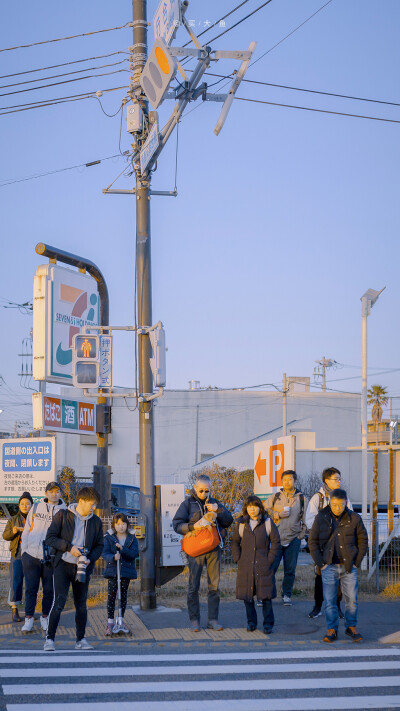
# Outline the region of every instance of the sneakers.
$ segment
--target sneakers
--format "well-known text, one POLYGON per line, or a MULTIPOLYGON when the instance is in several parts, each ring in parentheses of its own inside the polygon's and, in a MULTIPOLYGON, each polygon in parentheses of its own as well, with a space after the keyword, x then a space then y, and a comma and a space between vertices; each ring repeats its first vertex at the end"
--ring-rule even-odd
POLYGON ((254 632, 257 628, 258 627, 254 624, 248 624, 247 629, 248 632, 254 632))
POLYGON ((271 627, 264 627, 263 629, 263 633, 266 635, 272 634, 273 630, 271 627))
POLYGON ((340 604, 337 605, 338 609, 338 613, 339 619, 344 619, 344 614, 341 609, 340 604))
POLYGON ((43 650, 47 652, 51 651, 55 651, 55 645, 54 640, 48 639, 47 638, 44 644, 43 649, 43 650))
POLYGON ((125 634, 130 634, 130 630, 127 626, 124 620, 122 620, 122 624, 120 628, 120 631, 125 634))
POLYGON ((12 610, 12 622, 20 622, 22 621, 19 615, 18 609, 17 607, 13 607, 12 610))
POLYGON ((352 638, 353 641, 358 642, 362 641, 363 639, 362 634, 358 633, 356 627, 349 627, 345 629, 345 634, 352 638))
POLYGON ((314 606, 314 607, 310 613, 309 612, 308 617, 312 619, 321 616, 322 614, 321 608, 314 606))
POLYGON ((200 632, 200 624, 199 620, 195 619, 191 619, 193 620, 190 620, 190 624, 192 631, 196 632, 200 632))
POLYGON ((333 629, 328 629, 328 630, 324 638, 323 639, 324 642, 328 643, 332 643, 337 640, 337 632, 333 629))
POLYGON ((290 606, 292 605, 291 598, 289 596, 285 595, 283 595, 283 605, 286 606, 290 606))
POLYGON ((75 645, 75 650, 80 650, 85 651, 94 649, 92 648, 94 647, 90 645, 84 637, 83 639, 76 642, 75 645))
POLYGON ((105 632, 105 636, 111 636, 112 634, 113 627, 113 623, 107 623, 106 631, 105 632))
POLYGON ((34 622, 34 618, 32 617, 25 617, 25 621, 23 626, 21 629, 21 631, 27 633, 32 632, 34 622))
POLYGON ((47 632, 48 628, 48 617, 46 616, 40 616, 40 624, 43 631, 47 632))
POLYGON ((221 631, 223 630, 223 626, 217 621, 219 620, 209 620, 207 624, 207 629, 210 629, 216 631, 221 631))

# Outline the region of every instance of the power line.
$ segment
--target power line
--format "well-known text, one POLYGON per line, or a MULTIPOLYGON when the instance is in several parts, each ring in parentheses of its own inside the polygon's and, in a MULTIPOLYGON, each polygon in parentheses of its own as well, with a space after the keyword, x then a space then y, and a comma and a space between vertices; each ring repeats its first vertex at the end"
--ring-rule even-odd
MULTIPOLYGON (((39 178, 58 173, 76 169, 84 167, 91 167, 105 161, 115 158, 119 158, 121 154, 115 154, 115 155, 93 161, 88 162, 72 166, 67 167, 29 176, 14 179, 0 182, 0 188, 9 185, 16 183, 28 181, 39 178)), ((21 306, 26 306, 26 304, 22 304, 21 306)))
POLYGON ((225 30, 211 39, 212 40, 209 40, 210 43, 214 41, 227 33, 239 25, 253 15, 262 9, 272 1, 273 0, 266 0, 266 2, 265 2, 250 13, 230 27, 225 30))
POLYGON ((0 86, 0 89, 11 88, 17 86, 21 86, 27 84, 50 80, 63 77, 86 72, 92 71, 96 71, 99 69, 116 66, 124 63, 130 60, 128 58, 124 58, 124 59, 117 62, 108 63, 95 67, 86 67, 86 68, 63 73, 50 76, 43 77, 36 79, 31 79, 6 85, 0 86))
POLYGON ((0 98, 27 92, 49 88, 83 80, 112 75, 123 72, 128 72, 129 74, 130 69, 120 69, 108 72, 84 76, 52 83, 28 88, 2 94, 0 94, 0 98))
MULTIPOLYGON (((241 79, 243 83, 247 83, 273 87, 321 95, 354 100, 400 107, 400 103, 388 101, 372 99, 368 98, 350 95, 347 95, 319 90, 314 90, 286 85, 282 85, 258 80, 241 79)), ((233 75, 221 75, 209 72, 206 72, 206 76, 220 77, 220 82, 224 79, 231 79, 233 75)))
POLYGON ((36 42, 28 44, 5 48, 0 48, 0 52, 11 51, 18 49, 25 48, 29 48, 35 46, 51 43, 63 41, 83 37, 90 36, 95 34, 118 30, 131 26, 130 22, 124 23, 124 25, 85 33, 69 36, 36 42))
POLYGON ((400 124, 400 120, 389 119, 385 118, 362 115, 359 115, 341 112, 315 108, 293 105, 289 105, 281 103, 265 101, 263 100, 253 99, 241 97, 235 97, 236 100, 269 105, 296 109, 308 111, 328 114, 341 116, 358 118, 400 124))
MULTIPOLYGON (((231 10, 225 15, 217 20, 215 22, 200 33, 199 33, 198 37, 200 37, 212 29, 217 25, 224 21, 228 17, 239 9, 248 2, 249 2, 249 0, 245 0, 231 10)), ((190 40, 185 44, 182 46, 184 47, 188 46, 191 42, 191 40, 190 40)))
POLYGON ((96 56, 78 60, 74 60, 66 62, 60 64, 52 65, 40 68, 32 69, 24 71, 11 74, 5 75, 0 76, 0 79, 10 78, 15 76, 19 76, 32 73, 44 71, 65 66, 73 65, 73 64, 86 62, 118 55, 121 54, 130 54, 126 51, 122 50, 111 53, 96 56))
POLYGON ((92 98, 98 98, 97 94, 103 95, 102 94, 129 88, 128 86, 122 86, 99 90, 98 92, 87 92, 83 94, 74 95, 52 99, 44 100, 41 102, 34 102, 4 107, 0 107, 0 115, 4 115, 27 110, 51 106, 71 101, 77 101, 92 98))

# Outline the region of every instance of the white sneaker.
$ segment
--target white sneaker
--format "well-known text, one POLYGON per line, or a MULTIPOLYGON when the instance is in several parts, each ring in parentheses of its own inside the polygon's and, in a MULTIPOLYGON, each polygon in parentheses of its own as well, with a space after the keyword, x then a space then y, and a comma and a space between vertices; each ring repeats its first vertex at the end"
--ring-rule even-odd
POLYGON ((286 606, 290 606, 292 605, 291 598, 288 596, 284 595, 283 598, 283 605, 286 606))
POLYGON ((47 632, 48 628, 48 617, 40 616, 40 624, 43 631, 47 632))
POLYGON ((54 641, 50 639, 46 639, 46 640, 43 647, 44 651, 55 651, 55 645, 54 641))
POLYGON ((23 627, 22 626, 21 631, 27 633, 32 631, 34 622, 34 618, 32 617, 26 617, 25 620, 23 627))
POLYGON ((84 638, 81 640, 76 642, 75 645, 75 650, 92 650, 94 647, 89 644, 85 638, 84 638))

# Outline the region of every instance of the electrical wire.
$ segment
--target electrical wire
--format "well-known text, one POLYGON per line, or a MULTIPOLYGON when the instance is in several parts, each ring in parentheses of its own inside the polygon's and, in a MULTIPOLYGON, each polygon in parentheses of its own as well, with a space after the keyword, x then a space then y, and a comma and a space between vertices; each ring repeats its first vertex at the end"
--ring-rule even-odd
POLYGON ((233 25, 214 37, 210 40, 207 40, 211 43, 213 42, 217 39, 221 37, 235 28, 250 17, 258 12, 270 3, 273 0, 267 0, 263 4, 258 7, 233 25))
MULTIPOLYGON (((196 36, 200 37, 212 29, 217 25, 222 22, 248 2, 249 2, 249 0, 245 0, 227 13, 227 14, 220 18, 211 25, 205 29, 200 33, 196 36)), ((191 42, 191 40, 190 40, 185 44, 182 46, 184 47, 188 46, 191 42)))
POLYGON ((0 94, 0 98, 13 95, 49 88, 83 80, 112 75, 123 72, 131 73, 129 69, 120 69, 108 72, 96 74, 92 74, 87 76, 73 78, 73 79, 64 80, 60 82, 55 82, 48 84, 23 89, 11 92, 0 94))
POLYGON ((28 74, 33 73, 44 71, 61 67, 73 65, 73 64, 86 62, 118 55, 121 54, 129 54, 129 52, 125 50, 121 50, 114 52, 110 53, 87 58, 78 60, 74 60, 54 65, 52 65, 40 68, 26 70, 24 71, 0 76, 0 79, 11 78, 16 76, 20 76, 28 74))
POLYGON ((323 109, 292 105, 255 99, 234 96, 236 100, 269 105, 283 107, 327 114, 371 120, 385 122, 400 124, 400 120, 377 117, 362 115, 353 114, 323 109))
POLYGON ((28 48, 41 45, 73 39, 77 38, 84 37, 116 30, 123 29, 127 27, 132 25, 131 21, 124 24, 125 25, 93 31, 70 36, 41 41, 17 46, 5 48, 0 48, 0 52, 11 51, 18 49, 24 48, 28 48))
POLYGON ((36 79, 31 79, 6 85, 0 86, 0 90, 13 87, 20 86, 27 84, 39 82, 72 75, 91 71, 96 71, 99 69, 116 66, 124 63, 129 61, 128 57, 123 59, 117 62, 109 63, 95 67, 86 67, 86 68, 49 76, 36 79))
POLYGON ((17 112, 22 111, 56 105, 62 103, 81 100, 89 98, 98 98, 97 93, 102 94, 129 88, 129 85, 99 90, 98 92, 86 92, 83 94, 73 95, 65 97, 62 97, 35 102, 4 107, 0 107, 0 115, 5 115, 17 112))
MULTIPOLYGON (((54 174, 68 171, 80 168, 91 167, 96 164, 115 158, 119 158, 121 156, 119 154, 115 154, 115 155, 80 164, 42 173, 10 180, 0 182, 0 188, 9 185, 21 182, 24 182, 54 174)), ((25 304, 20 305, 22 306, 27 306, 28 302, 25 304)))

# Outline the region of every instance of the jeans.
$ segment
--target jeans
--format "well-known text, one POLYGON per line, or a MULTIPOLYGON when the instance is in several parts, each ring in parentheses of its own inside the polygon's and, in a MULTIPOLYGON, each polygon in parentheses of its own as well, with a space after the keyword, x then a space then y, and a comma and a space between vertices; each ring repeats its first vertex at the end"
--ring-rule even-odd
POLYGON ((75 581, 77 566, 61 559, 54 570, 54 602, 50 612, 47 635, 47 638, 54 640, 60 617, 66 603, 70 585, 72 584, 73 597, 75 607, 76 639, 79 641, 84 638, 87 620, 87 609, 86 605, 90 576, 87 575, 85 583, 75 581))
MULTIPOLYGON (((264 630, 272 630, 274 623, 274 616, 272 606, 272 601, 268 599, 262 601, 263 617, 263 626, 264 630)), ((246 608, 247 622, 248 626, 257 626, 257 614, 256 609, 253 600, 249 601, 244 601, 245 607, 246 608)))
POLYGON ((204 565, 206 565, 208 582, 208 620, 218 620, 219 605, 220 597, 219 590, 221 549, 219 547, 213 551, 196 557, 188 557, 189 581, 187 601, 189 616, 190 620, 200 620, 199 590, 202 571, 204 565))
POLYGON ((274 572, 276 572, 283 556, 284 575, 282 585, 282 595, 285 596, 291 597, 295 579, 295 572, 297 564, 298 555, 300 550, 301 543, 300 539, 296 537, 290 542, 288 546, 280 546, 279 552, 275 562, 274 572))
POLYGON ((43 593, 42 606, 42 613, 45 617, 49 614, 53 601, 54 592, 53 589, 53 569, 46 566, 38 559, 25 552, 22 556, 22 562, 25 581, 25 615, 32 618, 34 615, 40 581, 42 580, 43 593))
POLYGON ((339 564, 332 564, 324 568, 321 572, 323 584, 323 593, 325 601, 325 611, 327 628, 337 631, 339 622, 337 600, 339 583, 340 583, 345 604, 345 609, 344 618, 346 627, 355 627, 357 624, 358 600, 358 580, 357 569, 353 567, 352 571, 348 573, 343 565, 339 564))
POLYGON ((11 558, 10 565, 10 585, 9 604, 12 606, 16 606, 22 602, 23 583, 24 576, 23 571, 22 561, 20 557, 16 558, 11 558))
MULTIPOLYGON (((320 609, 321 609, 324 600, 323 591, 322 576, 316 574, 315 579, 314 598, 315 602, 315 606, 320 609)), ((338 591, 337 604, 339 606, 342 599, 342 594, 340 585, 339 581, 339 587, 338 591)))

